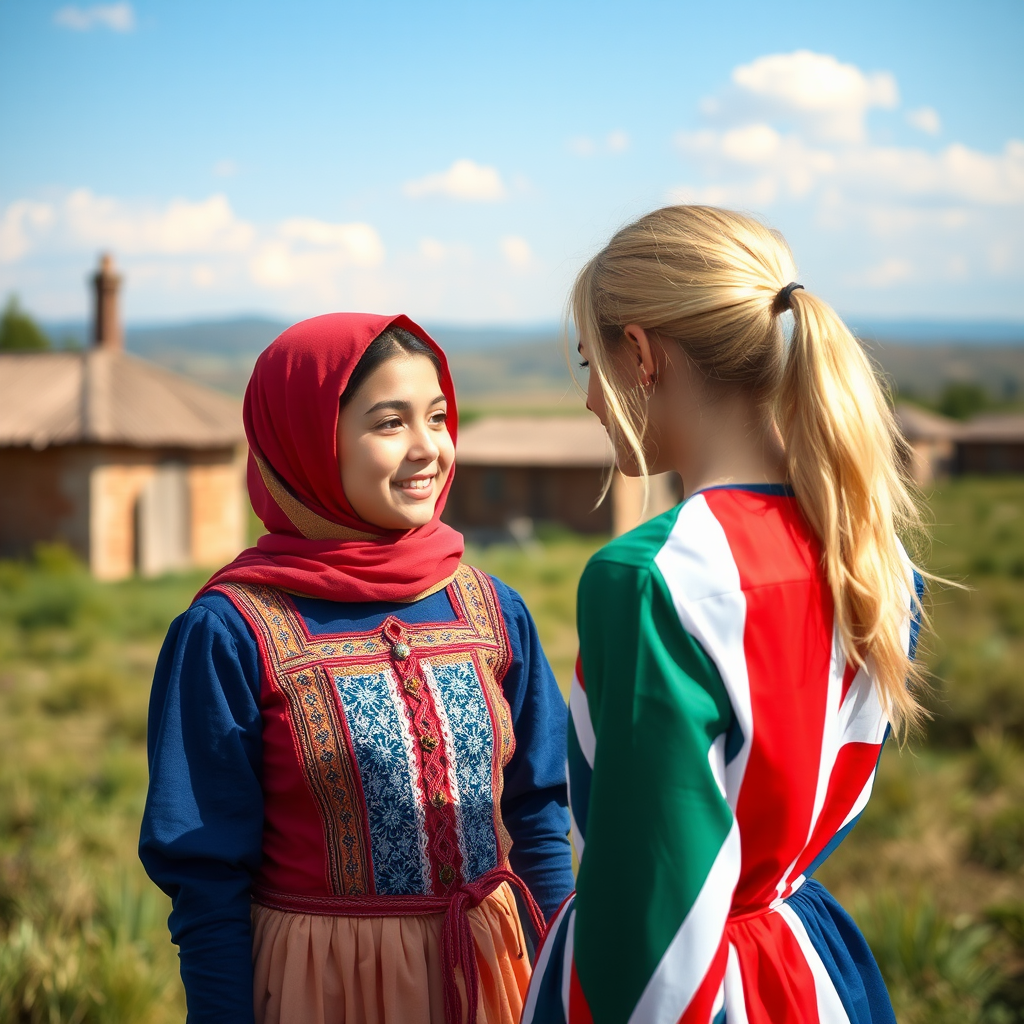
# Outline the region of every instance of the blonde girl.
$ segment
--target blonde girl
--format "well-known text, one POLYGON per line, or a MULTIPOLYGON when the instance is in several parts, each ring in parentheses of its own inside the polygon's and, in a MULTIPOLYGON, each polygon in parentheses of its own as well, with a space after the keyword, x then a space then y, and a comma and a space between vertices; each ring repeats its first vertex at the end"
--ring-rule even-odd
POLYGON ((684 502, 611 543, 591 559, 579 587, 580 657, 571 693, 568 756, 573 833, 581 863, 576 893, 560 908, 540 951, 523 1019, 530 1022, 789 1024, 895 1022, 884 984, 862 935, 813 873, 852 827, 868 799, 882 743, 891 727, 903 731, 922 716, 907 679, 912 676, 919 580, 897 537, 919 519, 900 472, 900 443, 885 396, 860 345, 826 302, 799 284, 791 252, 780 235, 747 216, 709 207, 678 206, 657 210, 620 231, 580 273, 571 298, 584 366, 589 364, 588 407, 609 429, 621 471, 634 477, 675 470, 683 480, 684 502), (791 339, 786 340, 782 317, 792 313, 791 339))

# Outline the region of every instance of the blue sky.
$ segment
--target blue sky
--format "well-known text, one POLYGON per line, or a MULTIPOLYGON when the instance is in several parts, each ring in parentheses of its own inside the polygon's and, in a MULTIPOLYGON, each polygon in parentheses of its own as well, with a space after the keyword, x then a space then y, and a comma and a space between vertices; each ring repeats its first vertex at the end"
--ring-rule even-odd
POLYGON ((838 4, 725 2, 535 3, 244 3, 152 0, 94 5, 0 0, 0 124, 0 295, 15 290, 44 319, 85 315, 84 276, 101 249, 111 249, 127 275, 126 314, 135 322, 258 311, 294 317, 341 308, 400 310, 434 322, 535 323, 557 319, 574 272, 617 226, 651 208, 673 201, 709 201, 756 212, 787 234, 805 283, 852 317, 1024 319, 1024 5, 1018 1, 838 4))

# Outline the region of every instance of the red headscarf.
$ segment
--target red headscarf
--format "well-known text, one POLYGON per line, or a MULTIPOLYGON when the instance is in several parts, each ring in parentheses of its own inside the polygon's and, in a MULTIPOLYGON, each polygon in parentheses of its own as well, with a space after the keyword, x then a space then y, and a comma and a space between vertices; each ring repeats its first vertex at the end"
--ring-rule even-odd
POLYGON ((249 449, 247 476, 251 504, 269 532, 213 576, 202 590, 224 581, 263 584, 305 595, 337 601, 410 601, 443 587, 457 569, 464 548, 462 535, 439 520, 453 476, 450 472, 429 524, 406 531, 386 530, 361 520, 346 498, 341 483, 336 446, 339 400, 355 367, 371 342, 389 326, 405 328, 428 344, 440 360, 440 386, 448 402, 448 428, 454 443, 457 436, 457 412, 453 384, 444 354, 424 330, 404 316, 336 313, 305 320, 284 331, 258 358, 246 391, 243 414, 249 449))

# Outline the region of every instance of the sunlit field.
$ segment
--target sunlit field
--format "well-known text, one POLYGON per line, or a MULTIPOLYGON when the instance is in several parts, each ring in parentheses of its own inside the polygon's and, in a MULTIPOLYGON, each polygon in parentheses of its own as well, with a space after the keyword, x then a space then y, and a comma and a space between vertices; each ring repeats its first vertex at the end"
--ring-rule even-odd
MULTIPOLYGON (((49 1024, 182 1021, 185 1005, 165 924, 168 902, 147 880, 136 858, 137 831, 145 794, 145 717, 151 671, 165 628, 204 580, 198 575, 107 585, 94 583, 61 549, 45 549, 31 565, 0 562, 0 1021, 49 1024)), ((931 501, 936 537, 928 562, 935 572, 967 582, 971 590, 932 591, 931 609, 938 634, 923 654, 934 674, 931 725, 902 751, 891 742, 883 757, 875 796, 858 828, 819 874, 855 915, 871 941, 892 990, 901 1024, 1024 1021, 1024 497, 1024 480, 965 480, 946 485, 931 501)), ((540 635, 564 690, 575 658, 574 593, 580 571, 600 540, 544 532, 533 546, 470 550, 468 559, 519 589, 537 619, 540 635)))

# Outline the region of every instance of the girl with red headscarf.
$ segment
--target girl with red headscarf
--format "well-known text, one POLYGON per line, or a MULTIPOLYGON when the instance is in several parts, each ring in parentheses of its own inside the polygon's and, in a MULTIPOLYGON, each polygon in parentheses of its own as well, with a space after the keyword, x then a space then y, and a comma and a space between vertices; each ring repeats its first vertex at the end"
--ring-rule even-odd
POLYGON ((156 669, 150 713, 150 784, 139 852, 150 876, 172 897, 171 933, 178 947, 191 1022, 278 1024, 516 1024, 531 971, 519 909, 533 935, 572 888, 564 775, 565 708, 522 599, 504 584, 462 563, 463 538, 439 519, 452 478, 457 419, 454 390, 443 352, 408 318, 333 313, 290 327, 260 356, 247 389, 243 416, 249 445, 248 486, 254 508, 269 532, 211 579, 187 611, 172 624, 156 669))

